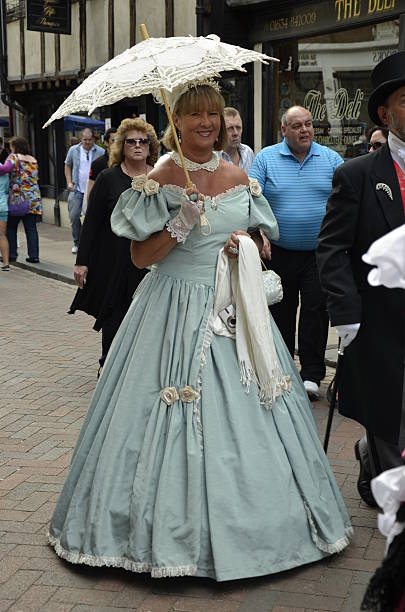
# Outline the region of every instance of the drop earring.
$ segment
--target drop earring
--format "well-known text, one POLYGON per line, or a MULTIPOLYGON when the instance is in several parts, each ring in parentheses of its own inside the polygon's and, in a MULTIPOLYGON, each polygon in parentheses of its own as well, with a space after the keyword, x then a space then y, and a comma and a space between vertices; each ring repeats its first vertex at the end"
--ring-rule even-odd
POLYGON ((181 145, 182 140, 181 137, 181 133, 182 132, 178 131, 178 140, 181 145))

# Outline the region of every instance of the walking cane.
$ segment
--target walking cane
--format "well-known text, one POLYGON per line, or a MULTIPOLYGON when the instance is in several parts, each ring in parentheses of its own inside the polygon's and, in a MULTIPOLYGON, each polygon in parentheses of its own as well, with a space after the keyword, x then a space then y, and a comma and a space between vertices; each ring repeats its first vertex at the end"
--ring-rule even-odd
POLYGON ((329 410, 328 418, 325 435, 324 442, 324 449, 325 453, 327 453, 332 423, 337 398, 338 390, 340 383, 342 367, 343 363, 344 347, 340 340, 339 342, 338 355, 336 367, 335 379, 333 387, 332 397, 329 410))

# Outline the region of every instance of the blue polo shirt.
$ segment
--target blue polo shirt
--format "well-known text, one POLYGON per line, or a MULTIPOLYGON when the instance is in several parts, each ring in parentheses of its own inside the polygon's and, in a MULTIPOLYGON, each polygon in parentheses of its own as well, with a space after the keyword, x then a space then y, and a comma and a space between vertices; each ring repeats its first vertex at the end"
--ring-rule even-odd
POLYGON ((315 250, 321 223, 325 213, 326 205, 332 186, 332 179, 335 169, 344 162, 341 156, 333 150, 325 146, 312 142, 309 152, 302 163, 294 156, 284 139, 281 143, 264 148, 255 158, 249 172, 249 176, 257 179, 269 203, 278 223, 280 236, 274 243, 285 249, 302 251, 315 250))

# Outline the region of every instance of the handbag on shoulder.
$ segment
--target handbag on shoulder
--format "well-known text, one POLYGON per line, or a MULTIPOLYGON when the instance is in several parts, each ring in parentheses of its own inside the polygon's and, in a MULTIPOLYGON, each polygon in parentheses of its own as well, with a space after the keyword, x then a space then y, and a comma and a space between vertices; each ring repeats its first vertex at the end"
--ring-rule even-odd
POLYGON ((20 161, 17 157, 17 170, 14 177, 12 182, 10 181, 9 193, 8 200, 8 214, 11 216, 24 216, 30 213, 30 201, 25 198, 23 193, 21 176, 20 171, 20 161))

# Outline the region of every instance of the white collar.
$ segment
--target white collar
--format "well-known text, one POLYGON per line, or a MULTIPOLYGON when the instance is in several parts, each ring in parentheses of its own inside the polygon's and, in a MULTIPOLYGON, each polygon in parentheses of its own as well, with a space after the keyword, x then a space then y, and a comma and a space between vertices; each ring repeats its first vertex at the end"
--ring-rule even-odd
POLYGON ((388 139, 388 144, 392 157, 399 166, 405 173, 405 142, 399 138, 391 132, 389 132, 388 139))

